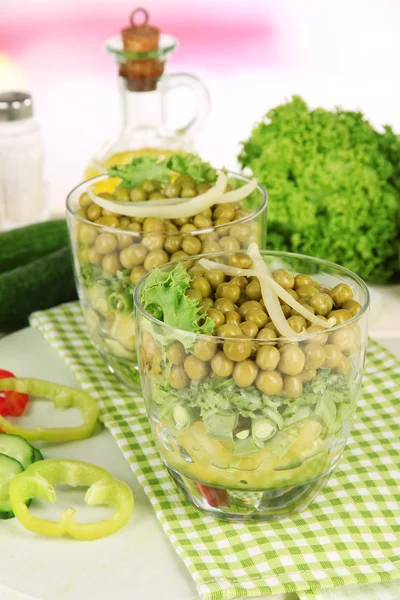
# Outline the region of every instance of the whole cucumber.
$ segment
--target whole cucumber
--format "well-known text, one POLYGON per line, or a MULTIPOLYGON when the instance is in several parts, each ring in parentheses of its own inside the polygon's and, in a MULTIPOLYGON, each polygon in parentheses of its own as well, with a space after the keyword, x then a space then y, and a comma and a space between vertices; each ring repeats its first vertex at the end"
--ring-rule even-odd
POLYGON ((37 310, 44 310, 65 302, 77 299, 72 263, 71 251, 69 245, 63 248, 37 259, 30 263, 0 274, 0 332, 8 333, 24 327, 28 325, 28 318, 31 313, 37 310))
POLYGON ((29 263, 68 245, 68 232, 66 222, 64 219, 43 222, 30 225, 9 231, 0 232, 0 273, 11 270, 15 268, 29 263))

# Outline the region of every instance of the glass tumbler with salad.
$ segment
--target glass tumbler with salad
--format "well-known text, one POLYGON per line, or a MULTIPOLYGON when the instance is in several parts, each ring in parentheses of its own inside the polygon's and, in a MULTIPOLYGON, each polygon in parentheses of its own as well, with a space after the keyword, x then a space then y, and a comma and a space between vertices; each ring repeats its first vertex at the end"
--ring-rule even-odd
MULTIPOLYGON (((195 155, 172 155, 162 160, 150 157, 135 158, 129 165, 122 165, 110 168, 107 174, 78 185, 69 195, 67 201, 67 216, 73 252, 77 287, 83 312, 93 341, 111 371, 131 387, 139 388, 136 353, 133 294, 136 284, 149 271, 171 261, 202 253, 245 249, 251 240, 264 244, 267 200, 266 192, 257 182, 235 174, 218 171, 195 155)), ((192 292, 200 301, 200 292, 192 292)))
POLYGON ((241 520, 265 520, 281 518, 307 507, 327 481, 342 453, 351 427, 361 383, 367 336, 368 289, 362 280, 347 269, 320 259, 281 252, 259 251, 257 244, 251 243, 247 251, 220 252, 182 260, 156 268, 142 279, 135 291, 138 354, 142 388, 157 448, 170 474, 184 494, 194 505, 224 519, 241 520))

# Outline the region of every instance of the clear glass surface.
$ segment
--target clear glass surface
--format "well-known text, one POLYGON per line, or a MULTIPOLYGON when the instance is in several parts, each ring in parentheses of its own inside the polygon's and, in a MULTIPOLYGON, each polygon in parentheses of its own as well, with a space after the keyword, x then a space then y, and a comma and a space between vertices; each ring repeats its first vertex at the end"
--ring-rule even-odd
MULTIPOLYGON (((139 368, 143 392, 157 448, 172 477, 187 498, 198 507, 224 519, 243 520, 267 520, 281 518, 305 508, 325 484, 340 458, 350 431, 361 383, 367 340, 368 289, 362 280, 348 270, 329 262, 300 255, 263 251, 263 256, 271 271, 284 269, 294 276, 298 274, 310 275, 312 285, 327 294, 339 284, 347 284, 359 306, 359 312, 329 330, 313 329, 308 322, 300 340, 279 337, 276 332, 266 338, 204 336, 173 328, 157 320, 143 309, 140 299, 146 276, 136 287, 135 296, 139 368)), ((230 264, 230 253, 218 253, 209 258, 230 264)), ((199 257, 181 263, 189 270, 197 266, 199 257)), ((161 270, 170 270, 173 265, 164 265, 161 270)), ((343 316, 347 311, 338 304, 343 316)))

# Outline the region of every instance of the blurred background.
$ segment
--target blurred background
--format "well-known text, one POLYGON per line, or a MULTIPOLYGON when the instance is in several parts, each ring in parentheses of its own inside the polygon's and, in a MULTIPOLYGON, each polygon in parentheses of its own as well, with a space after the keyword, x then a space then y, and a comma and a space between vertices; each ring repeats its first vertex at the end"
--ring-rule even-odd
MULTIPOLYGON (((182 0, 147 0, 141 3, 151 14, 150 22, 180 39, 180 46, 168 63, 168 72, 185 71, 198 75, 206 82, 212 97, 212 112, 196 142, 197 148, 204 157, 234 169, 241 140, 247 138, 252 126, 268 109, 295 93, 302 95, 312 106, 360 108, 377 127, 387 122, 400 131, 400 84, 398 76, 400 2, 394 0, 338 0, 329 3, 316 0, 182 0)), ((92 155, 118 128, 120 113, 118 101, 117 69, 113 59, 104 49, 104 40, 128 25, 128 15, 138 5, 130 0, 0 0, 0 90, 27 89, 33 93, 37 118, 43 129, 46 152, 46 169, 52 214, 63 213, 66 194, 79 180, 92 155)), ((181 115, 182 96, 177 89, 175 105, 177 126, 181 115)))

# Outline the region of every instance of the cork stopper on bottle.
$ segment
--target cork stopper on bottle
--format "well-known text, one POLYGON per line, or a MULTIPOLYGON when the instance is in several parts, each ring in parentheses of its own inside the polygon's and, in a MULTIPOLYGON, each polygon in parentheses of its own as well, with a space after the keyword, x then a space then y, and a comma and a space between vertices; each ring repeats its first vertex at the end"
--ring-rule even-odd
POLYGON ((122 38, 125 52, 130 52, 144 55, 133 58, 126 58, 126 61, 120 65, 120 75, 127 79, 127 87, 132 91, 150 91, 156 89, 157 83, 163 72, 164 64, 157 57, 159 46, 160 29, 148 25, 149 14, 144 8, 137 8, 132 13, 130 19, 131 26, 126 28, 121 31, 122 38), (143 22, 140 24, 134 20, 139 14, 143 14, 143 22), (147 57, 145 53, 154 53, 147 57))

